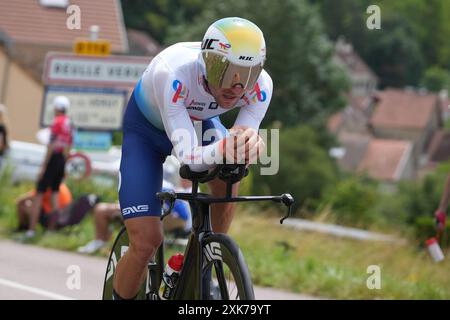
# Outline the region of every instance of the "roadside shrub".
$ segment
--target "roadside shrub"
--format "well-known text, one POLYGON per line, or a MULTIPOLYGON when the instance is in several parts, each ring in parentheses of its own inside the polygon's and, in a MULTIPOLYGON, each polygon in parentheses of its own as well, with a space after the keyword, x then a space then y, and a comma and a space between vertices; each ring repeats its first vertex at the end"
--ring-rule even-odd
POLYGON ((117 186, 100 185, 91 178, 86 179, 82 180, 75 180, 70 178, 65 180, 65 182, 68 186, 71 192, 74 199, 78 199, 81 195, 91 193, 95 194, 100 197, 102 202, 113 202, 117 201, 118 197, 118 193, 117 186))
MULTIPOLYGON (((266 194, 278 195, 284 193, 291 193, 295 199, 294 212, 301 207, 308 210, 317 208, 325 190, 328 186, 333 184, 336 180, 337 172, 333 161, 328 155, 327 151, 321 144, 321 138, 312 127, 305 126, 280 129, 280 152, 278 156, 272 153, 269 155, 273 157, 279 156, 279 170, 277 174, 273 175, 260 175, 260 171, 258 167, 254 168, 253 189, 255 194, 266 194)), ((280 205, 279 209, 284 210, 280 205)))
POLYGON ((325 195, 323 204, 330 206, 332 211, 336 216, 338 223, 355 226, 368 226, 375 222, 378 218, 373 213, 373 209, 376 205, 380 197, 380 194, 375 183, 365 178, 353 176, 352 177, 346 178, 338 182, 332 187, 328 188, 326 196, 325 195))

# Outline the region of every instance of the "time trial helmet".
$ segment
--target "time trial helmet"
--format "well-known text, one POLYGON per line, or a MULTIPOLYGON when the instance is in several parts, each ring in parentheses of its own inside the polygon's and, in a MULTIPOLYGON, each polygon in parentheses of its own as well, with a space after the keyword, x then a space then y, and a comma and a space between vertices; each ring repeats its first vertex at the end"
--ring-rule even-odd
POLYGON ((208 83, 220 88, 230 88, 239 83, 245 89, 250 89, 254 87, 261 72, 266 58, 266 48, 263 34, 259 27, 250 21, 239 17, 230 17, 221 19, 213 23, 207 30, 204 36, 201 47, 201 55, 205 68, 205 76, 208 83))

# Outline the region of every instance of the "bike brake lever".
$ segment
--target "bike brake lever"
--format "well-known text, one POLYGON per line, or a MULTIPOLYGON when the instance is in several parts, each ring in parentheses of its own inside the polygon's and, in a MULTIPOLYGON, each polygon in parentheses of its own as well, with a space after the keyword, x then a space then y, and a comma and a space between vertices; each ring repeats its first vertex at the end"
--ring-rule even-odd
POLYGON ((288 207, 288 211, 287 215, 280 219, 280 224, 283 224, 284 220, 285 220, 290 217, 291 213, 291 207, 294 202, 294 198, 289 194, 282 194, 281 198, 281 202, 288 207))
POLYGON ((165 192, 159 192, 157 193, 157 197, 160 198, 162 206, 164 205, 164 201, 168 201, 169 203, 169 207, 167 210, 163 209, 163 213, 160 218, 161 221, 167 216, 170 214, 174 206, 174 203, 176 199, 176 193, 173 191, 167 191, 165 192))
POLYGON ((291 206, 288 206, 288 211, 287 215, 280 219, 280 224, 283 224, 284 220, 285 220, 290 217, 291 213, 291 206))
POLYGON ((174 206, 175 199, 173 199, 170 203, 169 208, 167 210, 163 209, 163 213, 160 218, 161 221, 167 216, 170 214, 174 206))

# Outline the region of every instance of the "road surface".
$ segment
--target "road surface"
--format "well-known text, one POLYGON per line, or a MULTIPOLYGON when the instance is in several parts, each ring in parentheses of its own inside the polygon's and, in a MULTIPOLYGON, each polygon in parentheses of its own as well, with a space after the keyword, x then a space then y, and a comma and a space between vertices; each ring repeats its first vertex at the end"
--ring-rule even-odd
MULTIPOLYGON (((72 299, 95 300, 101 298, 103 282, 107 259, 48 249, 30 245, 26 245, 8 241, 0 241, 0 300, 21 299, 72 299)), ((256 298, 262 300, 302 300, 317 299, 310 296, 291 293, 269 288, 255 288, 256 298)))

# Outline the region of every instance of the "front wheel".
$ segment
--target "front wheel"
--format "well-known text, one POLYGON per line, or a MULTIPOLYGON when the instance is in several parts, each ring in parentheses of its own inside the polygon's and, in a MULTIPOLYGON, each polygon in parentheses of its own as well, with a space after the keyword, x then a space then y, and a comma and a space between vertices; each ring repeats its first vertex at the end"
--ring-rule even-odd
POLYGON ((222 234, 214 234, 204 239, 202 244, 203 258, 202 276, 203 288, 202 298, 206 300, 255 300, 250 273, 244 259, 242 252, 234 241, 226 235, 222 234))
MULTIPOLYGON (((112 300, 113 283, 114 275, 116 271, 117 264, 121 257, 125 254, 129 247, 129 241, 128 234, 125 227, 123 227, 118 234, 114 243, 111 253, 109 257, 108 262, 103 289, 102 300, 112 300)), ((147 272, 147 276, 136 298, 138 300, 144 300, 148 299, 149 285, 149 275, 147 272)))

